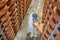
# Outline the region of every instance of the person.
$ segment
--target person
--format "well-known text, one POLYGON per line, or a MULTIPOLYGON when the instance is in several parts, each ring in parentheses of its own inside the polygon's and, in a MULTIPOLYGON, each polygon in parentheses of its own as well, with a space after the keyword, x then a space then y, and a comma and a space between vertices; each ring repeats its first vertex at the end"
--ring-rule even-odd
POLYGON ((33 24, 37 17, 38 17, 36 13, 31 13, 29 17, 28 24, 28 33, 30 34, 31 38, 34 37, 34 25, 33 24))

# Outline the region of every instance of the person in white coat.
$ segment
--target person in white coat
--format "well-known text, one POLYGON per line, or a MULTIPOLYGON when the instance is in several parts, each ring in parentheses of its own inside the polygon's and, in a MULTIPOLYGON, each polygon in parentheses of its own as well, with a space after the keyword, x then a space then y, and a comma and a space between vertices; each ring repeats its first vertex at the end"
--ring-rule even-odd
POLYGON ((31 38, 34 37, 34 30, 33 21, 37 18, 37 14, 35 13, 31 13, 29 17, 28 24, 28 33, 31 33, 31 38))

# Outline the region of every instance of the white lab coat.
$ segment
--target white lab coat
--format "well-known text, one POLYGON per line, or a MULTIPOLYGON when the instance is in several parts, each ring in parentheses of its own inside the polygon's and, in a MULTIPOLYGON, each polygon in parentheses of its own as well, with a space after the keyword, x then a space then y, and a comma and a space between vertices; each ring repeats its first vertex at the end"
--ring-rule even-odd
POLYGON ((33 19, 32 14, 34 13, 30 14, 28 22, 28 32, 31 32, 31 37, 35 36, 34 35, 34 28, 33 23, 33 19))

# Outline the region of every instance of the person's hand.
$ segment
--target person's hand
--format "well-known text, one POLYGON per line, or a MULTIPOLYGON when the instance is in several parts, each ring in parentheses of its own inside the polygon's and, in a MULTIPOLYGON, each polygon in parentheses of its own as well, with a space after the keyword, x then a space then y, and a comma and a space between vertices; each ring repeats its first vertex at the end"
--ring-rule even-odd
POLYGON ((41 22, 40 27, 40 31, 42 34, 43 30, 43 24, 41 22))

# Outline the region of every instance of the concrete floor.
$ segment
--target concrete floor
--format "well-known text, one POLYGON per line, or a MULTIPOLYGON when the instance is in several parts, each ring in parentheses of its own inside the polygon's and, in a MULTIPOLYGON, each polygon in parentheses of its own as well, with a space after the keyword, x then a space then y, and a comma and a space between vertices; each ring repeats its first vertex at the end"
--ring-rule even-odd
POLYGON ((36 12, 39 1, 37 0, 32 0, 31 4, 29 8, 25 17, 21 25, 21 27, 18 31, 16 36, 14 40, 25 40, 26 38, 26 37, 28 30, 27 31, 28 27, 28 22, 29 14, 33 12, 36 12))

